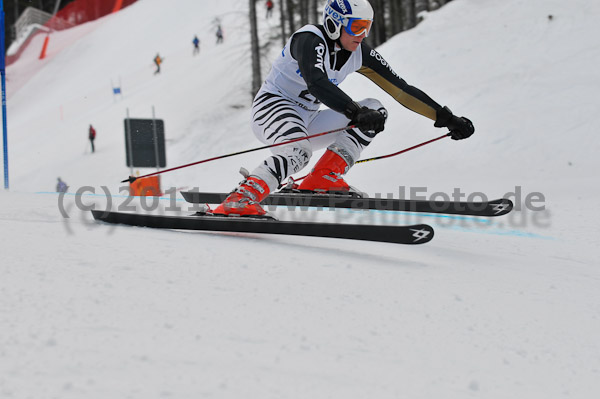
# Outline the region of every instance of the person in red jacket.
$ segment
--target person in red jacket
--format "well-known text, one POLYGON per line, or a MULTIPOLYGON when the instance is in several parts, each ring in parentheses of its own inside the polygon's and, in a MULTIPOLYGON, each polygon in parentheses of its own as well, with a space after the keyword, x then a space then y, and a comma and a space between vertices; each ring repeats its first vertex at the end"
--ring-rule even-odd
POLYGON ((88 136, 89 140, 90 140, 92 153, 96 152, 95 151, 94 141, 96 137, 96 131, 92 125, 90 124, 89 128, 89 132, 88 136))

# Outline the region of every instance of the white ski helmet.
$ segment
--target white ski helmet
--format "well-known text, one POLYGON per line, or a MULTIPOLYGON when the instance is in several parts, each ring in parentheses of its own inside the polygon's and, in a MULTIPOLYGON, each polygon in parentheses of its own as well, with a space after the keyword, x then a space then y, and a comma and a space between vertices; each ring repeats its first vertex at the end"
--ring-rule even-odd
POLYGON ((327 0, 323 13, 323 24, 326 33, 330 39, 337 40, 341 35, 342 26, 350 35, 358 36, 364 33, 368 34, 370 30, 373 19, 374 12, 370 4, 367 0, 327 0))

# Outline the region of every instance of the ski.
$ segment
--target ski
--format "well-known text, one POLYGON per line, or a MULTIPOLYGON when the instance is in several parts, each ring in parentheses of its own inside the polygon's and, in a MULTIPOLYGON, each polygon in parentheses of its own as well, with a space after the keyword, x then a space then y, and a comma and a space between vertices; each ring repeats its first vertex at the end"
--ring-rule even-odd
MULTIPOLYGON (((355 193, 349 194, 332 194, 306 193, 295 191, 289 192, 275 192, 262 201, 262 205, 286 206, 290 208, 299 207, 352 208, 350 209, 365 210, 404 211, 408 212, 434 213, 481 216, 489 217, 505 215, 513 209, 513 201, 504 198, 488 201, 473 202, 451 201, 406 200, 400 199, 361 197, 355 193)), ((185 200, 191 203, 200 203, 215 204, 220 203, 227 197, 228 193, 221 193, 188 191, 182 193, 185 200)))
POLYGON ((227 217, 198 214, 183 216, 156 215, 92 210, 93 218, 106 223, 155 228, 183 230, 201 230, 206 231, 275 234, 284 235, 323 237, 403 244, 422 244, 431 241, 434 235, 433 227, 425 224, 407 225, 398 226, 331 223, 284 221, 273 219, 259 219, 240 217, 227 217))

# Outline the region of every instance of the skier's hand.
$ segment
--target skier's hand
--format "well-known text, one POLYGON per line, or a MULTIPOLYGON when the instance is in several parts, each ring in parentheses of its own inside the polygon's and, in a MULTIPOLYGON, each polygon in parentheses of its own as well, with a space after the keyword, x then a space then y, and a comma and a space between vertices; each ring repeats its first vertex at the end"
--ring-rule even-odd
POLYGON ((437 112, 437 118, 434 127, 447 127, 450 131, 451 138, 455 140, 461 140, 470 137, 475 131, 473 124, 467 117, 458 117, 452 114, 451 110, 447 107, 444 107, 437 112))
POLYGON ((350 119, 350 125, 356 125, 363 133, 371 133, 374 135, 384 130, 384 127, 386 119, 385 115, 376 110, 365 107, 361 107, 356 103, 352 102, 348 109, 346 116, 350 119))

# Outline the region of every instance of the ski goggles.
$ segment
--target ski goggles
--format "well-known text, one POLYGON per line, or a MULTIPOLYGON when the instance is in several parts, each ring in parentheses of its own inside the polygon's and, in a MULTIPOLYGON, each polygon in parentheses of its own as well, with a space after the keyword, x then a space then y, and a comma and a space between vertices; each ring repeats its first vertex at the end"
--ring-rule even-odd
POLYGON ((348 34, 352 36, 360 36, 365 32, 368 37, 372 24, 372 20, 363 19, 355 18, 349 18, 345 29, 348 34))

